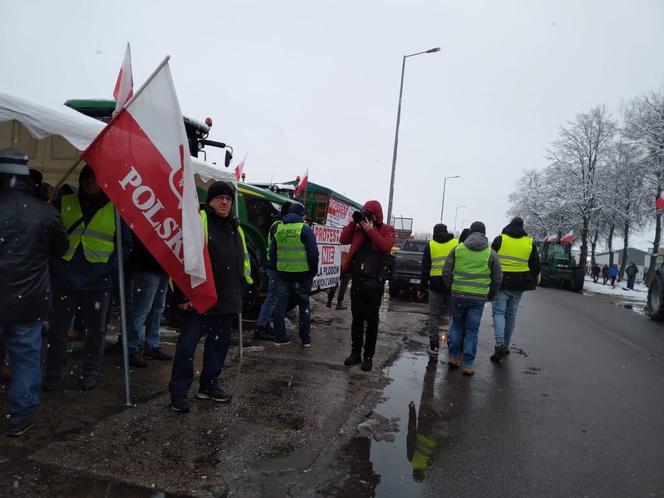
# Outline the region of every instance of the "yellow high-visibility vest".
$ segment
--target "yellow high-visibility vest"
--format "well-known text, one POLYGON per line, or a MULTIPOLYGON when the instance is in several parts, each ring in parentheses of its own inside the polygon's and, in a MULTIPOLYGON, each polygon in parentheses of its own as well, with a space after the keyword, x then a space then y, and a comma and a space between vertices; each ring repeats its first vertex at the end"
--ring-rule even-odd
POLYGON ((443 276, 443 269, 446 259, 452 248, 456 247, 458 244, 458 240, 454 238, 444 243, 439 243, 433 240, 429 242, 431 261, 430 277, 443 276))
POLYGON ((498 254, 503 272, 526 272, 530 269, 528 263, 533 246, 533 239, 529 237, 514 238, 505 234, 501 235, 502 241, 501 246, 497 254, 498 254))
POLYGON ((69 234, 69 249, 62 258, 66 261, 71 261, 78 246, 82 245, 84 256, 89 263, 107 263, 115 248, 115 213, 113 205, 110 201, 103 207, 96 212, 88 225, 81 221, 76 227, 69 231, 83 216, 78 194, 70 194, 62 197, 60 211, 65 229, 69 234))

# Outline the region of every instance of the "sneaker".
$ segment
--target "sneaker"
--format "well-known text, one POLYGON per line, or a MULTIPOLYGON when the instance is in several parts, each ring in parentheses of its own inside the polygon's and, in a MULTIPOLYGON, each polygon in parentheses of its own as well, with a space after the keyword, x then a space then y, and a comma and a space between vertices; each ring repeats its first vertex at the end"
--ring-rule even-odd
POLYGON ((98 384, 98 380, 96 376, 89 375, 85 375, 82 382, 81 387, 82 390, 87 391, 93 390, 97 385, 98 384))
POLYGON ((35 421, 30 415, 21 422, 17 423, 9 423, 8 428, 6 432, 6 436, 13 437, 18 437, 22 435, 36 425, 35 421))
POLYGON ((306 348, 310 348, 311 346, 311 340, 304 342, 303 340, 302 344, 305 349, 306 348))
POLYGON ((148 365, 140 351, 132 351, 129 355, 129 364, 134 367, 142 368, 146 368, 148 365))
POLYGON ((462 374, 467 376, 471 376, 474 375, 475 372, 473 368, 467 366, 462 369, 462 374))
POLYGON ((368 372, 372 370, 372 359, 370 358, 364 358, 363 362, 362 360, 361 368, 363 371, 368 372))
POLYGON ((456 357, 451 357, 453 358, 450 358, 447 364, 450 369, 455 369, 460 367, 461 363, 461 362, 460 358, 456 357))
POLYGON ((290 344, 291 342, 290 338, 286 337, 285 338, 279 339, 275 338, 273 341, 273 344, 277 346, 280 346, 290 344))
POLYGON ((173 358, 172 354, 166 353, 162 348, 158 347, 153 349, 146 349, 145 354, 144 352, 144 357, 149 359, 161 361, 171 361, 173 358))
POLYGON ((428 352, 428 354, 431 356, 437 357, 439 352, 439 345, 437 344, 431 343, 428 352))
POLYGON ((217 402, 229 402, 232 398, 232 396, 224 392, 220 387, 215 385, 204 390, 200 388, 195 397, 199 399, 211 400, 217 402))
POLYGON ((254 330, 254 334, 253 336, 254 340, 274 341, 274 334, 272 330, 271 330, 269 326, 265 327, 266 326, 259 326, 254 330))
POLYGON ((361 358, 361 357, 359 352, 351 352, 351 353, 344 361, 344 365, 349 366, 362 363, 361 358))
POLYGON ((509 354, 505 352, 509 350, 503 345, 496 345, 494 349, 494 354, 490 356, 490 360, 493 362, 500 362, 505 355, 509 354))
POLYGON ((345 304, 341 303, 337 303, 336 308, 336 310, 347 310, 347 306, 345 304))
POLYGON ((176 412, 183 413, 188 413, 190 410, 190 405, 188 399, 185 397, 175 397, 171 396, 170 405, 171 410, 176 412))

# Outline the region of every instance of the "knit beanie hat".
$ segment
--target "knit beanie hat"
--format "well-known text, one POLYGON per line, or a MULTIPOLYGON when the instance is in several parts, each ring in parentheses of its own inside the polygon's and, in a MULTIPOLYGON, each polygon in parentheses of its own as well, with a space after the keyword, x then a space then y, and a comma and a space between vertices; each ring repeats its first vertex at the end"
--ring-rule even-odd
POLYGON ((0 173, 11 175, 22 175, 29 176, 28 160, 27 156, 21 150, 14 148, 6 148, 1 150, 0 151, 0 173))
POLYGON ((480 233, 483 235, 487 234, 486 233, 486 229, 484 223, 480 222, 481 221, 476 221, 471 224, 470 229, 470 233, 480 233))
POLYGON ((235 193, 235 189, 233 185, 227 182, 223 181, 217 181, 210 186, 208 190, 207 203, 209 205, 210 201, 216 197, 223 195, 228 195, 234 199, 235 193))

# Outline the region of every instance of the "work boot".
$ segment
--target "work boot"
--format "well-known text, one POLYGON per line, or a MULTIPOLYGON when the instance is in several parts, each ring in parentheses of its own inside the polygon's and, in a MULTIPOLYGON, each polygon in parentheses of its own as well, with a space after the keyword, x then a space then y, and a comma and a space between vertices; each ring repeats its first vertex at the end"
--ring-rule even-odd
POLYGON ((141 368, 146 368, 148 365, 140 351, 132 351, 129 355, 129 364, 134 367, 141 368))
POLYGON ((359 352, 357 352, 353 351, 344 361, 344 365, 349 366, 350 366, 361 363, 361 356, 359 352))
POLYGON ((447 364, 450 369, 455 369, 460 367, 461 363, 461 362, 460 358, 456 357, 451 357, 453 358, 450 358, 447 364))
POLYGON ((336 310, 347 310, 347 306, 341 302, 336 304, 336 310))
POLYGON ((188 413, 190 410, 190 406, 189 402, 186 397, 177 397, 171 396, 170 405, 171 410, 181 413, 188 413))
POLYGON ((255 340, 274 341, 274 334, 272 330, 269 326, 258 326, 254 331, 253 339, 255 340))
POLYGON ((158 347, 153 349, 146 349, 145 354, 144 352, 144 357, 149 359, 161 361, 171 361, 173 358, 172 354, 165 352, 162 348, 158 347))
POLYGON ((468 366, 467 366, 462 369, 462 374, 467 376, 471 376, 474 375, 475 372, 473 368, 468 366))
POLYGON ((496 345, 494 349, 494 354, 490 356, 490 360, 493 362, 500 362, 504 356, 505 356, 509 353, 506 353, 507 349, 504 345, 496 345))
POLYGON ((32 416, 28 416, 19 423, 15 423, 9 422, 7 431, 6 432, 6 436, 13 437, 18 437, 22 435, 35 426, 36 423, 34 418, 32 416))
POLYGON ((364 358, 363 362, 362 360, 361 368, 363 371, 368 372, 372 370, 372 359, 370 358, 364 358))

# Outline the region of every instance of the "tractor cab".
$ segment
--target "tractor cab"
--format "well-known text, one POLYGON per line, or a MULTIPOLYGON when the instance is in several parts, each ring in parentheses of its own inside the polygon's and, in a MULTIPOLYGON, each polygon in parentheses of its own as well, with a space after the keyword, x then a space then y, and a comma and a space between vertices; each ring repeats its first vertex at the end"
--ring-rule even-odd
POLYGON ((565 289, 577 292, 582 292, 584 281, 584 273, 583 269, 577 265, 571 250, 573 244, 556 241, 535 242, 540 257, 541 271, 539 285, 545 287, 552 287, 565 289))

